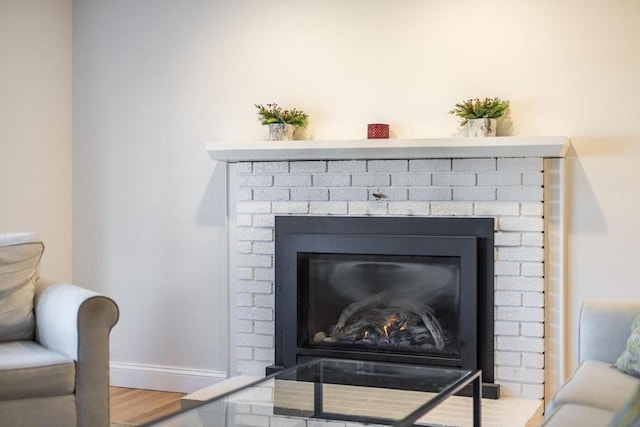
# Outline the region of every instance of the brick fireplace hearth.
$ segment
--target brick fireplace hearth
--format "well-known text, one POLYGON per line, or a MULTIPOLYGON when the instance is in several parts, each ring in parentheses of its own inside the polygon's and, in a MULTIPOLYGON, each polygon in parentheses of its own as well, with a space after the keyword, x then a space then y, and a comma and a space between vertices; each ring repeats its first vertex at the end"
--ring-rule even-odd
MULTIPOLYGON (((553 391, 562 376, 562 366, 559 361, 562 321, 559 310, 562 292, 562 155, 535 154, 528 149, 522 154, 496 155, 488 148, 485 155, 477 155, 478 151, 439 154, 433 159, 421 153, 408 155, 404 158, 369 158, 364 151, 361 159, 322 159, 322 153, 287 157, 285 152, 281 160, 255 161, 226 158, 229 163, 230 247, 230 283, 231 373, 262 375, 274 359, 274 219, 276 215, 403 216, 475 216, 495 218, 495 381, 500 384, 502 396, 538 399, 553 391)), ((210 150, 213 159, 223 151, 210 150)), ((386 152, 375 156, 386 157, 386 152)))

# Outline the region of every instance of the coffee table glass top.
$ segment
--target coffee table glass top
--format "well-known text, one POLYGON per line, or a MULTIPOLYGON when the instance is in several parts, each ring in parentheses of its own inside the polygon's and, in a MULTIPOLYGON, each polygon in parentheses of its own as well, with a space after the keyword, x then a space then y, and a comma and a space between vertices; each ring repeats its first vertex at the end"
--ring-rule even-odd
POLYGON ((474 383, 474 402, 479 400, 480 371, 389 363, 328 359, 315 360, 286 369, 241 388, 218 396, 198 406, 172 415, 148 424, 159 427, 194 426, 221 427, 243 426, 272 427, 335 426, 336 420, 347 426, 369 424, 411 425, 423 415, 450 396, 470 384, 474 383))

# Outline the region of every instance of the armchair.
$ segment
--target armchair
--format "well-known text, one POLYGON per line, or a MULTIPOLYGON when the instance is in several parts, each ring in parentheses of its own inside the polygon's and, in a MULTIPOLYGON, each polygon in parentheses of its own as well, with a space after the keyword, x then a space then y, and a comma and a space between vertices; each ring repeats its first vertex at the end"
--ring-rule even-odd
POLYGON ((639 407, 640 387, 640 378, 628 374, 617 369, 614 365, 619 357, 625 350, 634 320, 640 313, 640 300, 588 300, 583 303, 579 321, 579 345, 578 354, 580 364, 571 377, 552 398, 546 409, 544 427, 638 426, 639 425, 618 422, 627 416, 636 422, 640 421, 639 407))
MULTIPOLYGON (((0 341, 0 425, 8 427, 12 426, 83 427, 109 427, 109 335, 119 316, 118 307, 114 301, 97 293, 74 285, 58 283, 38 278, 36 271, 29 280, 32 287, 33 303, 34 331, 31 336, 13 340, 5 338, 0 341)), ((0 251, 0 298, 3 291, 2 281, 10 280, 11 269, 4 268, 15 260, 0 251)), ((0 329, 10 321, 11 312, 0 312, 0 329)))

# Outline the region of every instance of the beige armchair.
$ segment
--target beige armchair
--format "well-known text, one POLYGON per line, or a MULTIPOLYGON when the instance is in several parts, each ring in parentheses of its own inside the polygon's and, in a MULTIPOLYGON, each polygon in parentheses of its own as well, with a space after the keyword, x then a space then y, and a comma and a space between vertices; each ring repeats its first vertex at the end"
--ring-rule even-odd
MULTIPOLYGON (((118 307, 114 301, 97 293, 74 285, 57 283, 37 278, 37 272, 30 280, 33 290, 33 315, 35 328, 31 338, 12 340, 5 338, 0 341, 0 425, 7 427, 15 426, 80 427, 109 427, 109 335, 119 316, 118 307)), ((12 279, 10 268, 6 268, 13 260, 0 248, 0 281, 12 279)), ((5 310, 0 312, 0 327, 11 322, 12 313, 6 310, 6 303, 5 310)), ((0 297, 6 291, 0 282, 0 297)))

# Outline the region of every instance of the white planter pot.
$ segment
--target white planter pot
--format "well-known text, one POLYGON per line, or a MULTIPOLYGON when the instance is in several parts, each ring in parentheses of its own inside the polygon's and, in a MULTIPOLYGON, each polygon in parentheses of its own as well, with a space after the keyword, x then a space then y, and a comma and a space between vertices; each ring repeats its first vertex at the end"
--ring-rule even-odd
POLYGON ((496 136, 497 123, 497 119, 491 118, 482 118, 478 119, 470 119, 467 124, 468 134, 469 137, 489 137, 496 136))
POLYGON ((267 141, 289 141, 294 139, 295 127, 296 126, 289 124, 278 123, 268 124, 269 131, 267 141))

